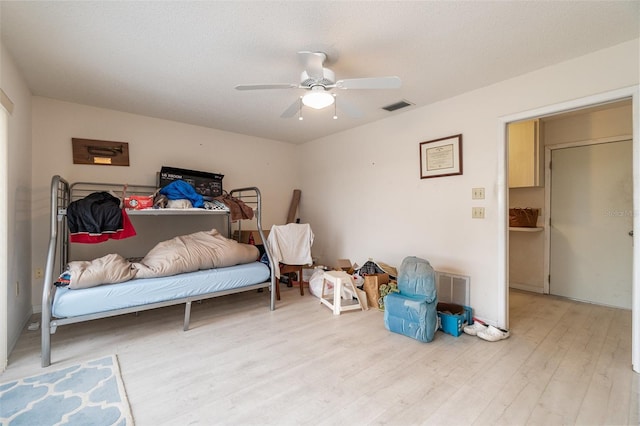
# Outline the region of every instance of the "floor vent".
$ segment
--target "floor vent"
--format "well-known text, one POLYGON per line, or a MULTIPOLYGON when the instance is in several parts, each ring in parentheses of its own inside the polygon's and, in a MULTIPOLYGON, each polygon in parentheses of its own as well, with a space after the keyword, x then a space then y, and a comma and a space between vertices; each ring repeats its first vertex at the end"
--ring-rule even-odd
POLYGON ((453 274, 446 272, 436 271, 436 280, 438 301, 458 304, 466 306, 470 306, 470 277, 461 275, 453 274))
POLYGON ((400 101, 381 108, 389 112, 393 111, 410 106, 415 104, 409 102, 405 100, 400 101))

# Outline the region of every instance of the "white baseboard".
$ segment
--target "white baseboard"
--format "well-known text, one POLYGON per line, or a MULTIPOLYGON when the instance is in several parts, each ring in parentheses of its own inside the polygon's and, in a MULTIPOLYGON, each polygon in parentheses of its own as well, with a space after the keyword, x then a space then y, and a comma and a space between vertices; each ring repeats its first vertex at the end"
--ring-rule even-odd
POLYGON ((493 320, 489 320, 485 318, 477 316, 474 315, 474 319, 479 321, 483 323, 488 325, 492 325, 498 328, 497 321, 493 320))
POLYGON ((524 284, 520 283, 510 282, 509 285, 510 288, 532 292, 533 292, 541 294, 545 293, 543 287, 533 286, 535 285, 524 284))

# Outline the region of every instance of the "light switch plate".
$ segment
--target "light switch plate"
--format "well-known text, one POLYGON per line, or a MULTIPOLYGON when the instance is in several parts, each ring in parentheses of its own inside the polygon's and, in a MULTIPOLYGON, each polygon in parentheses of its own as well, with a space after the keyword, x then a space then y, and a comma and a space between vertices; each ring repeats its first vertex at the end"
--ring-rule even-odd
POLYGON ((484 199, 485 197, 485 188, 481 188, 483 187, 479 188, 472 188, 472 199, 484 199))
POLYGON ((484 219, 485 217, 485 208, 483 207, 472 207, 472 218, 477 219, 484 219))

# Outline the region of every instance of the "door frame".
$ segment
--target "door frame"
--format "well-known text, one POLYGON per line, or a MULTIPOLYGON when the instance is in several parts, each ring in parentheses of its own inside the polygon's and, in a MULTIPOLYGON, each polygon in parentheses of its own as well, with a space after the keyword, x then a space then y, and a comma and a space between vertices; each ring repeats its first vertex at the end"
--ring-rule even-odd
MULTIPOLYGON (((543 117, 627 99, 632 99, 633 145, 633 197, 634 211, 640 204, 640 143, 639 139, 640 115, 640 85, 627 87, 556 104, 505 116, 498 118, 498 166, 497 189, 498 249, 497 263, 498 269, 498 283, 497 302, 498 324, 505 327, 509 327, 509 295, 508 288, 509 266, 508 257, 509 251, 508 228, 508 171, 507 124, 511 122, 543 117)), ((640 373, 640 250, 634 250, 633 254, 632 291, 632 367, 634 371, 640 373)), ((633 223, 633 229, 640 229, 640 214, 634 214, 633 223)), ((634 247, 640 247, 640 232, 635 232, 633 238, 634 247)))
POLYGON ((6 369, 8 362, 9 349, 8 337, 9 333, 8 322, 8 294, 9 290, 8 277, 8 198, 8 130, 9 114, 8 110, 4 108, 4 105, 0 105, 0 192, 0 290, 0 315, 2 315, 0 322, 0 374, 6 369))
POLYGON ((545 157, 545 188, 544 211, 544 259, 544 271, 543 294, 550 294, 550 280, 549 282, 550 270, 551 242, 550 234, 551 230, 549 225, 551 214, 551 184, 552 180, 551 165, 551 156, 553 150, 568 148, 582 147, 610 143, 627 141, 632 140, 633 135, 623 135, 610 137, 590 139, 590 140, 562 143, 549 145, 544 147, 545 157))

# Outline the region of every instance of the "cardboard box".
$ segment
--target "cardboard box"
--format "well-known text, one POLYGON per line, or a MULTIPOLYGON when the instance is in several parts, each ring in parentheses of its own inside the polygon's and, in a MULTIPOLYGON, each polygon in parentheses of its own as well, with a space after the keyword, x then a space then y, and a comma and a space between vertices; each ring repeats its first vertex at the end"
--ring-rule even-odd
POLYGON ((163 187, 175 180, 182 180, 193 186, 196 192, 207 199, 211 199, 219 196, 223 194, 222 181, 224 175, 216 173, 205 172, 179 168, 163 166, 159 174, 159 181, 158 186, 163 187))
POLYGON ((338 259, 337 262, 337 269, 340 270, 344 271, 350 274, 354 273, 353 272, 352 262, 348 259, 338 259))
MULTIPOLYGON (((260 234, 258 230, 240 230, 240 239, 238 236, 239 231, 233 231, 233 239, 241 243, 247 244, 251 244, 251 240, 253 240, 253 244, 258 245, 265 245, 261 238, 260 234)), ((270 231, 266 230, 263 230, 263 234, 267 240, 270 231)))
POLYGON ((439 325, 439 330, 456 337, 460 336, 463 332, 464 326, 473 323, 472 316, 472 309, 466 306, 448 303, 437 303, 437 313, 439 325))

